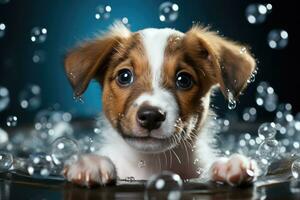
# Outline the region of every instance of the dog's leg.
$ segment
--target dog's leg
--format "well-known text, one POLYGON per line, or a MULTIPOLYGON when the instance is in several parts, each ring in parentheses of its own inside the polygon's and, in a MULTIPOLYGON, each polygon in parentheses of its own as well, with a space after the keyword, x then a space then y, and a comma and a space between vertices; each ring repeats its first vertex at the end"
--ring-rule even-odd
POLYGON ((115 166, 109 158, 104 156, 90 154, 88 155, 82 155, 77 161, 66 164, 64 168, 63 173, 67 180, 76 184, 89 187, 96 185, 106 185, 115 181, 117 176, 115 166))
POLYGON ((256 177, 258 173, 258 167, 255 161, 249 159, 242 155, 236 154, 235 154, 227 158, 220 158, 216 161, 214 162, 210 168, 210 176, 213 181, 221 182, 225 182, 233 186, 240 185, 240 184, 251 183, 256 177))

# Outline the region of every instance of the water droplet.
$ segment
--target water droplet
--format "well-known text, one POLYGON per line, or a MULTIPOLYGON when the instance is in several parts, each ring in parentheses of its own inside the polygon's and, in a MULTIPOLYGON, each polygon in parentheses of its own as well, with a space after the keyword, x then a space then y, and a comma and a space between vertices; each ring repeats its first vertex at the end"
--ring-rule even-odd
POLYGON ((162 22, 171 22, 175 21, 178 17, 178 14, 179 8, 178 4, 173 3, 168 1, 169 2, 163 2, 159 7, 159 20, 162 22))
POLYGON ((232 93, 228 90, 227 94, 228 92, 228 109, 232 110, 236 108, 236 102, 234 98, 232 93))
POLYGON ((74 101, 77 102, 81 103, 82 105, 84 102, 83 97, 81 95, 77 96, 79 95, 74 95, 73 98, 74 101))
POLYGON ((39 86, 37 85, 28 85, 20 92, 19 97, 19 101, 21 108, 30 110, 34 110, 40 107, 41 103, 41 90, 39 86))
POLYGON ((33 43, 42 43, 46 41, 47 36, 47 32, 48 32, 46 28, 42 27, 34 27, 31 31, 31 38, 30 38, 33 43))
POLYGON ((9 92, 7 88, 0 86, 0 112, 7 108, 8 105, 10 101, 9 92))
POLYGON ((4 23, 0 23, 0 38, 4 37, 6 28, 6 25, 4 23))
POLYGON ((146 191, 145 195, 146 199, 174 199, 176 200, 181 198, 182 193, 182 187, 183 183, 182 180, 179 175, 176 174, 171 172, 165 171, 161 173, 156 175, 151 176, 147 182, 146 185, 146 191), (161 190, 162 191, 164 192, 162 194, 161 190))
POLYGON ((59 166, 63 165, 66 160, 69 159, 73 156, 78 154, 79 152, 79 148, 77 142, 69 138, 65 137, 59 137, 61 138, 57 138, 51 145, 51 156, 54 163, 54 164, 59 166))
POLYGON ((288 43, 288 32, 284 30, 274 29, 275 30, 271 30, 268 35, 267 40, 270 48, 275 49, 282 49, 286 47, 288 43))
POLYGON ((95 16, 94 14, 94 16, 96 20, 100 20, 107 19, 110 17, 110 14, 112 10, 112 7, 109 5, 104 5, 106 6, 100 5, 96 8, 95 16))
POLYGON ((252 24, 260 24, 264 22, 265 22, 267 15, 271 10, 270 6, 268 6, 268 8, 264 5, 263 4, 259 4, 255 3, 256 4, 252 4, 248 5, 245 11, 246 18, 249 23, 252 24))
POLYGON ((6 125, 9 127, 15 127, 17 124, 18 118, 17 117, 12 115, 13 116, 8 116, 7 118, 6 125))
POLYGON ((146 161, 144 160, 140 160, 138 163, 138 168, 144 168, 146 165, 146 161))
POLYGON ((247 53, 247 48, 245 47, 241 47, 240 51, 240 55, 241 54, 247 53))
POLYGON ((0 152, 0 172, 5 172, 9 170, 12 166, 13 162, 13 158, 12 154, 4 152, 0 152))
POLYGON ((258 133, 259 137, 263 140, 273 139, 275 137, 276 133, 276 128, 275 123, 271 122, 272 123, 263 123, 258 129, 258 133))

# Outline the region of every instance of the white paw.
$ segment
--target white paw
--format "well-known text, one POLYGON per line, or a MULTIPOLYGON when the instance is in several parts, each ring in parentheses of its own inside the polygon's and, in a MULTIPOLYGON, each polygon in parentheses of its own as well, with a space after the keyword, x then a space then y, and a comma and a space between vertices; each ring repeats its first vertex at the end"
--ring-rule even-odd
POLYGON ((97 185, 104 185, 115 182, 117 176, 115 166, 109 158, 102 156, 90 154, 88 155, 83 155, 76 161, 65 165, 63 173, 67 180, 76 184, 89 187, 97 185))
POLYGON ((247 183, 251 183, 257 177, 258 171, 258 167, 255 161, 249 159, 242 155, 236 154, 235 154, 227 158, 221 158, 212 164, 211 169, 210 167, 211 179, 214 181, 221 182, 225 182, 233 186, 239 185, 247 183))

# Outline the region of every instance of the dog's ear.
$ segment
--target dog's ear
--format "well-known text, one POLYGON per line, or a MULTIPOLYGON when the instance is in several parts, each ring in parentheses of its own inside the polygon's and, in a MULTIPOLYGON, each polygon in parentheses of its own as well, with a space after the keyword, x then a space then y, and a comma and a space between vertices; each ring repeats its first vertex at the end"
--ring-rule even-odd
POLYGON ((199 51, 199 56, 203 56, 211 62, 214 69, 213 76, 213 82, 220 85, 221 90, 224 95, 228 97, 230 91, 234 98, 238 97, 246 86, 249 79, 254 70, 256 65, 255 60, 252 56, 247 50, 246 47, 220 36, 215 32, 210 31, 206 28, 203 28, 199 26, 194 26, 191 30, 187 32, 186 37, 194 38, 195 42, 194 45, 199 46, 195 48, 199 51))
POLYGON ((102 37, 88 41, 84 43, 73 49, 66 55, 64 64, 66 73, 69 80, 74 90, 74 96, 80 96, 85 91, 91 79, 95 78, 96 74, 99 73, 100 78, 104 74, 104 70, 108 64, 110 59, 114 52, 116 47, 124 37, 129 37, 130 32, 127 28, 120 24, 116 23, 111 27, 109 32, 102 37))

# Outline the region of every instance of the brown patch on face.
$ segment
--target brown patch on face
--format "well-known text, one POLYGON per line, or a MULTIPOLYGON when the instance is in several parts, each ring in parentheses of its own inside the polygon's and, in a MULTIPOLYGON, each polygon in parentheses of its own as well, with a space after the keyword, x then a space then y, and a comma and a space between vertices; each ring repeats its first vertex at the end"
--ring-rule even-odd
POLYGON ((195 50, 195 43, 185 36, 181 37, 174 35, 169 38, 168 44, 165 51, 164 67, 163 76, 163 83, 164 87, 170 90, 174 95, 176 99, 179 106, 179 114, 181 121, 176 123, 188 125, 187 124, 191 122, 189 121, 192 116, 196 116, 197 120, 194 122, 196 127, 200 126, 201 121, 204 109, 208 109, 203 107, 202 99, 209 91, 213 84, 213 78, 210 69, 212 64, 208 58, 208 54, 206 52, 204 48, 200 52, 195 50), (190 74, 193 79, 193 86, 189 89, 185 90, 177 88, 176 83, 176 75, 180 72, 184 72, 190 74))
POLYGON ((107 117, 110 121, 113 126, 120 132, 127 135, 132 135, 136 134, 132 131, 136 125, 136 113, 138 108, 134 103, 138 96, 147 91, 151 92, 152 88, 151 81, 151 72, 148 65, 148 61, 139 36, 138 34, 134 34, 130 41, 126 44, 124 43, 119 46, 116 50, 117 53, 113 56, 111 61, 105 73, 103 81, 103 109, 107 117), (122 69, 130 69, 133 75, 133 82, 130 86, 123 87, 118 84, 116 80, 118 73, 122 69))

